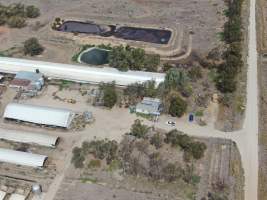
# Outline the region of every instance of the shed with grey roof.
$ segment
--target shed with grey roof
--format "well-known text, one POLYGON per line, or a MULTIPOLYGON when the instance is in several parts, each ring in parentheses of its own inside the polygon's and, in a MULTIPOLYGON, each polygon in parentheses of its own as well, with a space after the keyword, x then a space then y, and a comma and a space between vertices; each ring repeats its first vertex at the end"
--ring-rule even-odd
POLYGON ((149 115, 153 115, 157 116, 161 114, 160 113, 162 109, 161 104, 162 106, 160 99, 154 98, 145 97, 141 102, 136 105, 136 113, 140 113, 149 115))
POLYGON ((17 88, 21 89, 25 91, 37 91, 41 90, 44 85, 44 79, 43 74, 29 71, 21 71, 17 72, 15 77, 10 83, 10 87, 17 88))

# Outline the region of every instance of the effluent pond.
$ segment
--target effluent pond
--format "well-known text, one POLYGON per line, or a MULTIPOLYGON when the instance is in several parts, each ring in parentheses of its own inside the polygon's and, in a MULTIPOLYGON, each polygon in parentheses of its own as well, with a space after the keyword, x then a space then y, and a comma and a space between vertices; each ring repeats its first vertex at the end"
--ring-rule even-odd
POLYGON ((113 25, 100 25, 89 22, 69 21, 65 21, 67 22, 63 22, 61 26, 57 29, 59 31, 77 33, 91 34, 106 37, 115 36, 113 37, 129 40, 139 41, 160 44, 168 44, 169 41, 171 37, 172 32, 170 30, 166 30, 147 28, 130 27, 126 26, 121 26, 117 27, 113 25))

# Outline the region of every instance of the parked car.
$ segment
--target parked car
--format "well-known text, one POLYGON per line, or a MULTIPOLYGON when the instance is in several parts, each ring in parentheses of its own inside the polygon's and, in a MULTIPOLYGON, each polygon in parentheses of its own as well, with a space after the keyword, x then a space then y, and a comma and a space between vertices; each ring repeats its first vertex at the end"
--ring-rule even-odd
POLYGON ((166 124, 171 126, 175 126, 176 124, 176 122, 172 121, 167 121, 166 124))

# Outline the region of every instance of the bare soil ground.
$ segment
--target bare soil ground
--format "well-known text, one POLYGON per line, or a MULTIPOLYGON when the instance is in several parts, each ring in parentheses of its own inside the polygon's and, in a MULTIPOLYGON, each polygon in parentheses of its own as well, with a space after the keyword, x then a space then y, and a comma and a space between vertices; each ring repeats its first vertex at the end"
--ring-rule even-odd
MULTIPOLYGON (((22 45, 20 44, 31 36, 37 37, 46 48, 46 50, 42 56, 38 57, 38 59, 57 62, 70 63, 71 57, 77 49, 77 44, 84 43, 84 39, 78 42, 77 38, 71 37, 66 37, 66 34, 63 35, 51 30, 51 24, 56 16, 67 19, 79 19, 85 21, 98 21, 109 22, 115 24, 133 24, 142 26, 147 25, 158 27, 173 29, 180 26, 193 31, 193 44, 192 49, 200 53, 205 53, 221 44, 219 40, 218 33, 222 31, 222 26, 225 19, 223 13, 225 6, 223 1, 215 0, 194 1, 196 0, 182 1, 177 0, 173 1, 164 1, 156 0, 150 1, 144 0, 113 0, 108 3, 104 0, 82 1, 63 0, 55 1, 46 0, 42 1, 24 0, 10 0, 8 3, 19 2, 27 4, 33 4, 37 6, 41 9, 41 17, 28 21, 28 26, 22 29, 11 29, 4 27, 6 31, 1 31, 0 40, 0 50, 5 50, 12 47, 22 45), (35 24, 39 21, 39 25, 35 24)), ((5 0, 0 0, 0 3, 7 3, 5 0)), ((188 36, 188 32, 185 32, 184 38, 188 36)))

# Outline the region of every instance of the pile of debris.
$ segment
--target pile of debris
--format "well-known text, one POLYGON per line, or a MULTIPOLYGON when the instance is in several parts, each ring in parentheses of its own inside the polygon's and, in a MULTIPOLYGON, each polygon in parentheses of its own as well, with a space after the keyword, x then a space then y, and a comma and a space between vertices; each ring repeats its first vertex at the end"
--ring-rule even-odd
POLYGON ((76 114, 73 120, 71 125, 71 129, 76 131, 80 131, 84 130, 87 124, 89 124, 93 123, 95 119, 93 117, 92 112, 86 111, 81 114, 76 114))

